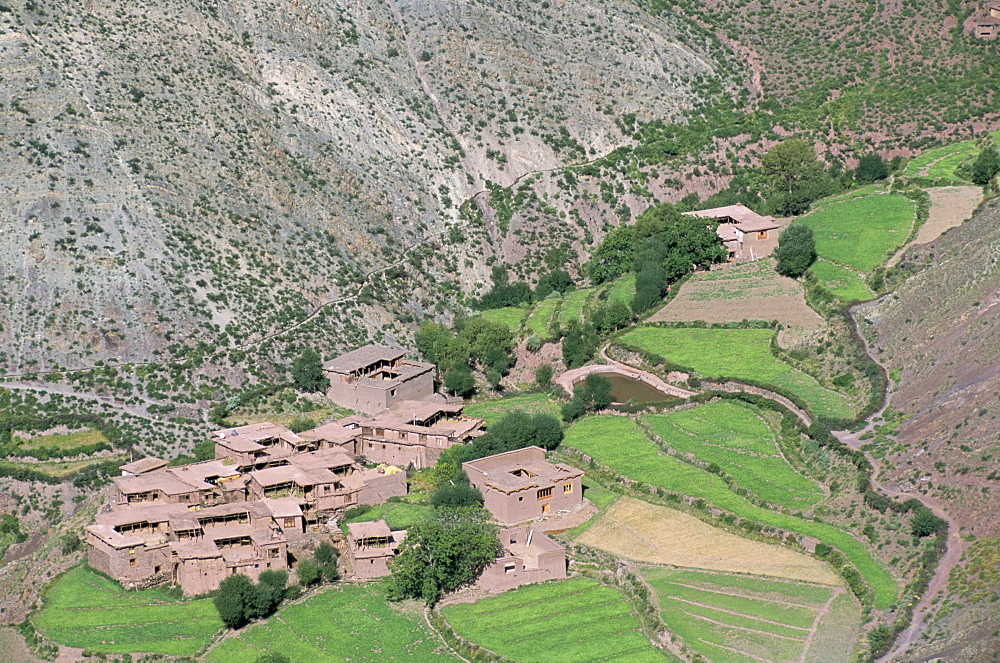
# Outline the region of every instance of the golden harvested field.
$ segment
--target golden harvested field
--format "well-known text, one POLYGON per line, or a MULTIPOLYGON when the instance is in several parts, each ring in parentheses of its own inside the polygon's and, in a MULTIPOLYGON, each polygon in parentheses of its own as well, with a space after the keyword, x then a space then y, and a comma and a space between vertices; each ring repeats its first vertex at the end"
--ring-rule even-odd
POLYGON ((748 540, 709 525, 686 513, 626 497, 618 500, 576 540, 582 543, 635 561, 722 571, 747 573, 834 585, 842 584, 840 578, 825 564, 804 554, 776 545, 748 540))

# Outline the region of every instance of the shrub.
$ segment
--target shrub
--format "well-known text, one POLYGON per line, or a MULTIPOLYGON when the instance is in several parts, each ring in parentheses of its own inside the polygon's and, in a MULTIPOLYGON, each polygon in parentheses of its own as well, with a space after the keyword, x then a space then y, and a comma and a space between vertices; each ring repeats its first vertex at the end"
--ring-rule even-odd
POLYGON ((813 232, 810 227, 798 224, 793 224, 784 230, 779 237, 779 242, 774 254, 777 261, 776 270, 783 275, 793 277, 798 277, 805 273, 817 257, 813 232))

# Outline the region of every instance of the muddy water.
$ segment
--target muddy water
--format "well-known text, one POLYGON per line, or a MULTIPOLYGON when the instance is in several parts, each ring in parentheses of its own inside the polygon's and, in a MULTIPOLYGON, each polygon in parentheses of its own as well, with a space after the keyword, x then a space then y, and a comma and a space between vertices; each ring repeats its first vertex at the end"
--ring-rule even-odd
POLYGON ((649 402, 662 402, 672 397, 641 381, 618 373, 605 373, 601 375, 611 381, 613 387, 612 392, 613 401, 617 403, 625 403, 632 400, 642 403, 649 402))

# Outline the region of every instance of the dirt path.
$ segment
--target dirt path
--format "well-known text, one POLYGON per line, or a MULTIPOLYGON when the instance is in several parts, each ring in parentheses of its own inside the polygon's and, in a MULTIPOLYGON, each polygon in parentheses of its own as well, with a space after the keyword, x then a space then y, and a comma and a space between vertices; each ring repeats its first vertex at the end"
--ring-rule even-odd
POLYGON ((571 396, 573 392, 573 385, 591 374, 610 373, 620 374, 642 382, 666 394, 680 398, 689 398, 696 393, 669 384, 656 375, 608 357, 605 346, 600 351, 600 357, 607 361, 607 364, 593 364, 570 370, 561 374, 554 382, 560 386, 571 396))
POLYGON ((891 267, 898 263, 905 251, 915 245, 925 244, 934 240, 950 228, 958 226, 971 216, 982 200, 982 188, 974 186, 951 186, 927 189, 931 202, 928 219, 921 227, 913 240, 901 248, 887 263, 887 267, 891 267))
MULTIPOLYGON (((881 469, 881 461, 872 457, 866 452, 865 456, 871 464, 873 469, 870 481, 873 489, 893 498, 908 499, 916 499, 947 523, 949 531, 945 553, 939 561, 933 577, 914 609, 909 627, 897 637, 892 649, 884 656, 879 659, 879 663, 901 660, 905 651, 919 636, 933 601, 938 595, 947 590, 948 580, 951 571, 958 563, 968 544, 959 537, 959 523, 947 513, 942 504, 933 498, 917 492, 902 492, 881 483, 878 479, 881 469)), ((851 449, 860 450, 863 445, 860 437, 874 428, 874 418, 881 417, 891 401, 893 383, 889 379, 882 408, 870 417, 865 428, 856 432, 844 431, 833 431, 834 435, 851 449)), ((866 338, 859 333, 865 350, 871 359, 884 368, 871 349, 866 338)), ((852 310, 850 319, 854 319, 852 310)))

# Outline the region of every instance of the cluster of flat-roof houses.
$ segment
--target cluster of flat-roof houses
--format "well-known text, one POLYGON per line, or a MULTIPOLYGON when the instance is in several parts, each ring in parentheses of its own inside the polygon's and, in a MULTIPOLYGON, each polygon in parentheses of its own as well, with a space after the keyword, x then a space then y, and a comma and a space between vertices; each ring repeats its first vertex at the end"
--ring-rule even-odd
MULTIPOLYGON (((461 404, 450 403, 434 393, 433 365, 406 360, 404 351, 369 345, 325 364, 331 400, 361 413, 297 434, 277 424, 261 423, 214 431, 215 459, 176 467, 158 458, 144 458, 122 466, 111 500, 86 529, 90 565, 128 586, 144 586, 167 582, 178 584, 188 596, 212 591, 228 575, 241 573, 255 579, 263 571, 289 568, 289 544, 324 525, 328 518, 356 505, 385 503, 390 497, 407 495, 406 468, 430 467, 451 445, 468 443, 483 433, 483 420, 465 416, 461 404)), ((513 525, 582 505, 581 470, 547 462, 543 449, 531 447, 464 463, 471 482, 484 494, 485 506, 501 525, 513 525)), ((506 554, 485 571, 479 582, 488 589, 498 590, 566 575, 565 548, 528 525, 500 531, 506 554)), ((384 521, 348 524, 346 553, 358 578, 385 576, 406 531, 391 531, 384 521)))

